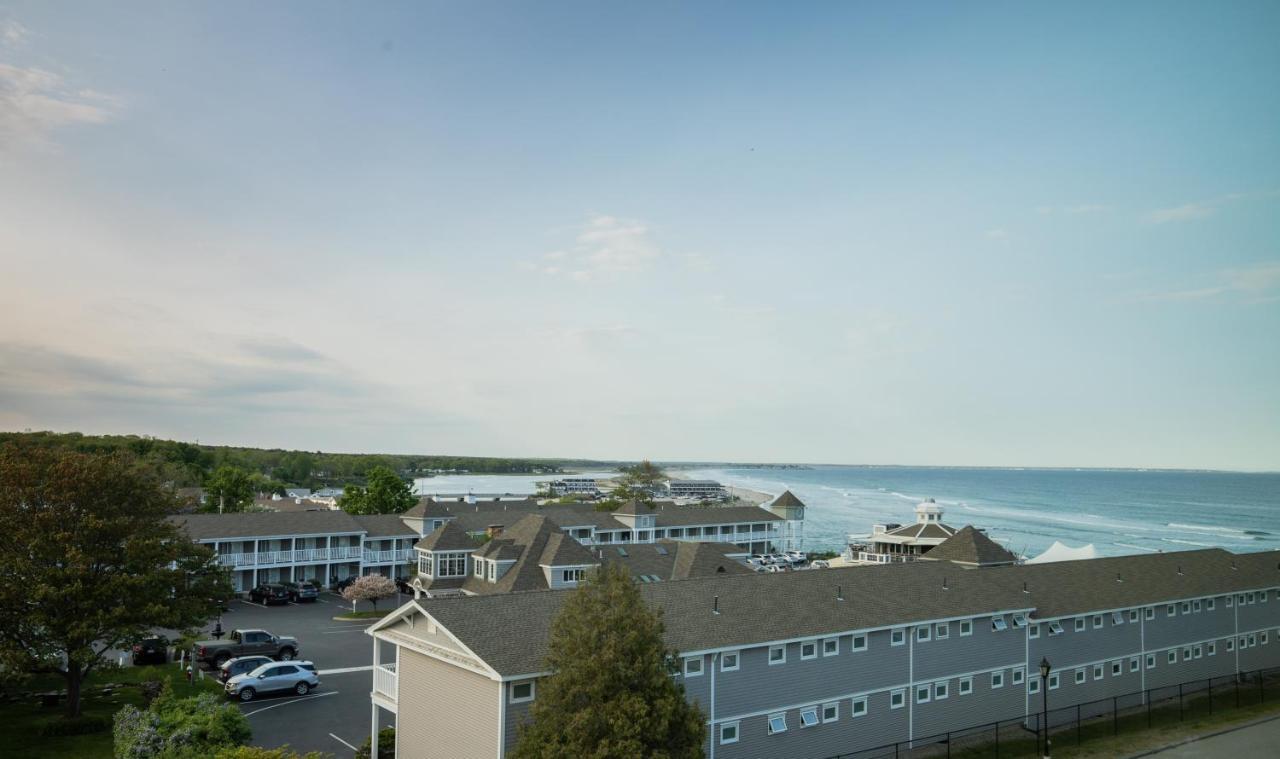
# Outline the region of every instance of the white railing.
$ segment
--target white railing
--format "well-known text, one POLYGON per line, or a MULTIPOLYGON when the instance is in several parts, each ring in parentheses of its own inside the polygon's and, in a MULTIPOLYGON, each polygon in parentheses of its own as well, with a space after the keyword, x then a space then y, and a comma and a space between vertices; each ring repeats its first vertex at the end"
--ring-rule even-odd
POLYGON ((374 690, 395 702, 397 696, 397 681, 398 677, 395 663, 376 665, 373 670, 374 674, 373 682, 374 690))
POLYGON ((410 561, 414 556, 415 551, 411 548, 407 549, 399 549, 376 551, 366 549, 363 554, 363 560, 365 564, 384 563, 396 563, 410 561))
POLYGON ((361 558, 363 549, 359 546, 347 546, 345 547, 335 547, 330 549, 331 555, 330 559, 357 559, 361 558))
POLYGON ((223 554, 218 557, 219 563, 225 566, 240 566, 253 564, 255 555, 251 553, 234 553, 232 554, 223 554))

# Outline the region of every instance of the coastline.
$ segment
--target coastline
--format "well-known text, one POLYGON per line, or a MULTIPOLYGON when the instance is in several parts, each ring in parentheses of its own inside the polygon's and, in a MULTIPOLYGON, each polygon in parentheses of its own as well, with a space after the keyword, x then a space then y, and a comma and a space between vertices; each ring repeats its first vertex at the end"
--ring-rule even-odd
POLYGON ((761 505, 772 501, 776 495, 746 488, 729 485, 725 484, 725 489, 731 496, 750 505, 761 505))

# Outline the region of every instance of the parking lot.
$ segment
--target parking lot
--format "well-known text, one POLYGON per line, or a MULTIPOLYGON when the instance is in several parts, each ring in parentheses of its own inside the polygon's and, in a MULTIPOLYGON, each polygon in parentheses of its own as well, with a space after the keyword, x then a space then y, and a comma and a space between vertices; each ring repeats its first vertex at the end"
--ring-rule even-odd
MULTIPOLYGON (((222 626, 228 633, 234 629, 263 629, 277 635, 296 637, 299 644, 299 659, 315 662, 322 686, 308 696, 264 696, 240 706, 253 728, 253 745, 273 748, 287 744, 299 752, 314 751, 328 752, 338 757, 350 757, 369 734, 372 679, 372 639, 363 632, 375 620, 337 621, 332 618, 350 610, 352 605, 331 592, 323 592, 316 602, 266 607, 243 600, 230 602, 231 610, 223 614, 222 626)), ((389 611, 411 599, 410 595, 388 598, 378 604, 379 611, 389 611)), ((394 715, 382 713, 382 726, 394 725, 394 715)), ((362 602, 358 609, 365 610, 373 607, 362 602)))

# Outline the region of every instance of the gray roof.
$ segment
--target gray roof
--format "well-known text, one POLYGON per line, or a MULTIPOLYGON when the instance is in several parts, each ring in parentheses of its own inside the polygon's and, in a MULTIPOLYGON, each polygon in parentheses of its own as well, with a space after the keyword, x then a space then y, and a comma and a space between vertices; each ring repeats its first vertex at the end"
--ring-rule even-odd
POLYGON ((611 513, 615 514, 632 515, 650 514, 654 513, 654 509, 651 505, 635 499, 628 501, 611 513))
POLYGON ((728 554, 742 552, 733 544, 662 540, 651 544, 630 544, 623 546, 598 546, 594 553, 605 564, 616 564, 624 567, 634 576, 657 577, 662 580, 675 580, 720 574, 748 574, 754 571, 728 554))
POLYGON ((515 562, 495 583, 471 574, 462 585, 463 589, 477 595, 500 594, 530 590, 545 590, 548 586, 545 573, 541 566, 572 566, 593 565, 597 563, 594 555, 575 540, 564 533, 550 520, 539 514, 529 514, 489 541, 474 555, 501 561, 511 560, 515 562))
MULTIPOLYGON (((1280 551, 1235 555, 1218 549, 1027 565, 1014 565, 964 572, 943 561, 772 574, 724 575, 638 586, 646 602, 662 611, 667 643, 682 651, 753 645, 778 640, 820 636, 852 630, 881 628, 932 620, 1029 609, 1040 619, 1139 606, 1173 600, 1280 586, 1280 551), (711 613, 716 597, 720 614, 711 613)), ((569 592, 551 591, 476 598, 422 600, 420 606, 503 676, 543 672, 549 625, 569 592)))
POLYGON ((353 519, 367 532, 367 536, 372 538, 381 537, 416 537, 419 533, 414 529, 406 525, 399 514, 377 514, 375 515, 352 515, 353 519))
MULTIPOLYGON (((528 514, 542 514, 560 527, 591 526, 598 530, 631 530, 609 512, 597 511, 593 504, 538 504, 534 499, 518 499, 507 501, 479 501, 473 504, 453 501, 437 501, 427 498, 401 515, 410 518, 453 518, 466 532, 480 532, 493 525, 511 526, 521 517, 528 514)), ((721 506, 679 505, 669 502, 656 502, 652 506, 655 515, 657 528, 744 522, 772 522, 782 520, 779 516, 759 506, 721 506)), ((628 513, 626 504, 617 513, 628 513)))
POLYGON ((955 534, 956 530, 950 526, 940 523, 934 522, 930 523, 916 523, 889 530, 884 534, 900 537, 935 539, 936 538, 945 539, 955 534))
POLYGON ((450 520, 426 536, 417 544, 417 548, 429 551, 457 551, 468 550, 473 551, 478 548, 476 542, 460 527, 450 520))
POLYGON ((770 507, 799 507, 804 508, 805 504, 788 489, 776 498, 770 503, 770 507))
POLYGON ((981 531, 970 525, 963 528, 923 555, 922 559, 930 560, 949 561, 960 564, 986 566, 1014 563, 1017 559, 1015 555, 993 540, 981 531))
POLYGON ((685 506, 668 503, 658 503, 656 513, 656 523, 657 527, 674 526, 686 526, 748 522, 772 522, 781 521, 782 517, 758 506, 700 506, 695 505, 685 506))
POLYGON ((519 498, 478 500, 474 503, 468 503, 464 500, 448 500, 425 497, 419 500, 418 504, 404 512, 403 516, 411 518, 454 517, 469 513, 484 513, 517 511, 526 512, 537 508, 537 501, 531 498, 519 498))
POLYGON ((205 514, 185 514, 169 518, 183 529, 192 540, 227 539, 231 540, 247 538, 335 533, 361 533, 365 530, 351 515, 339 510, 317 511, 205 514))

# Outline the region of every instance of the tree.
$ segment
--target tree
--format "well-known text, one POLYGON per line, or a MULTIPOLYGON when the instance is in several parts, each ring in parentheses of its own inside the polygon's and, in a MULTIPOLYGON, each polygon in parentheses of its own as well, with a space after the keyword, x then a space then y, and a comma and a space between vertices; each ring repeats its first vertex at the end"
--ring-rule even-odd
POLYGON ((176 495, 159 480, 153 469, 126 453, 84 454, 65 449, 39 449, 12 445, 0 447, 0 670, 58 673, 66 680, 68 718, 80 715, 82 682, 110 650, 123 648, 155 628, 182 629, 203 625, 233 592, 226 571, 212 564, 213 550, 193 543, 166 517, 180 508, 176 495))
POLYGON ((371 469, 366 479, 366 487, 350 485, 345 487, 344 494, 339 500, 339 507, 351 514, 399 514, 417 504, 417 497, 413 495, 410 485, 402 480, 395 472, 384 466, 378 466, 371 469))
POLYGON ((522 727, 513 756, 522 759, 659 757, 671 759, 702 756, 706 735, 705 718, 698 707, 686 700, 683 687, 673 679, 676 652, 665 647, 660 613, 648 609, 628 572, 615 565, 607 565, 569 597, 552 623, 546 665, 553 674, 540 679, 530 715, 533 720, 522 727))
POLYGON ((205 487, 207 496, 206 508, 223 512, 239 512, 252 503, 254 496, 254 478, 248 471, 232 466, 224 465, 217 468, 206 480, 205 487))
POLYGON ((167 688, 145 711, 127 703, 115 714, 113 728, 114 756, 119 759, 202 759, 247 744, 252 734, 247 718, 236 706, 211 693, 180 699, 173 696, 172 691, 167 688))
POLYGON ((342 590, 342 597, 353 603, 353 609, 356 602, 362 600, 369 600, 376 611, 378 601, 396 594, 397 588, 393 580, 379 575, 362 575, 342 590))
POLYGON ((618 483, 611 492, 608 499, 597 506, 597 510, 610 510, 623 503, 633 500, 651 504, 653 493, 666 478, 666 474, 646 459, 635 465, 620 467, 621 476, 618 483))
MULTIPOLYGON (((378 732, 378 759, 395 759, 395 727, 385 727, 378 732)), ((371 735, 365 739, 355 754, 354 759, 369 759, 371 755, 371 735)))

